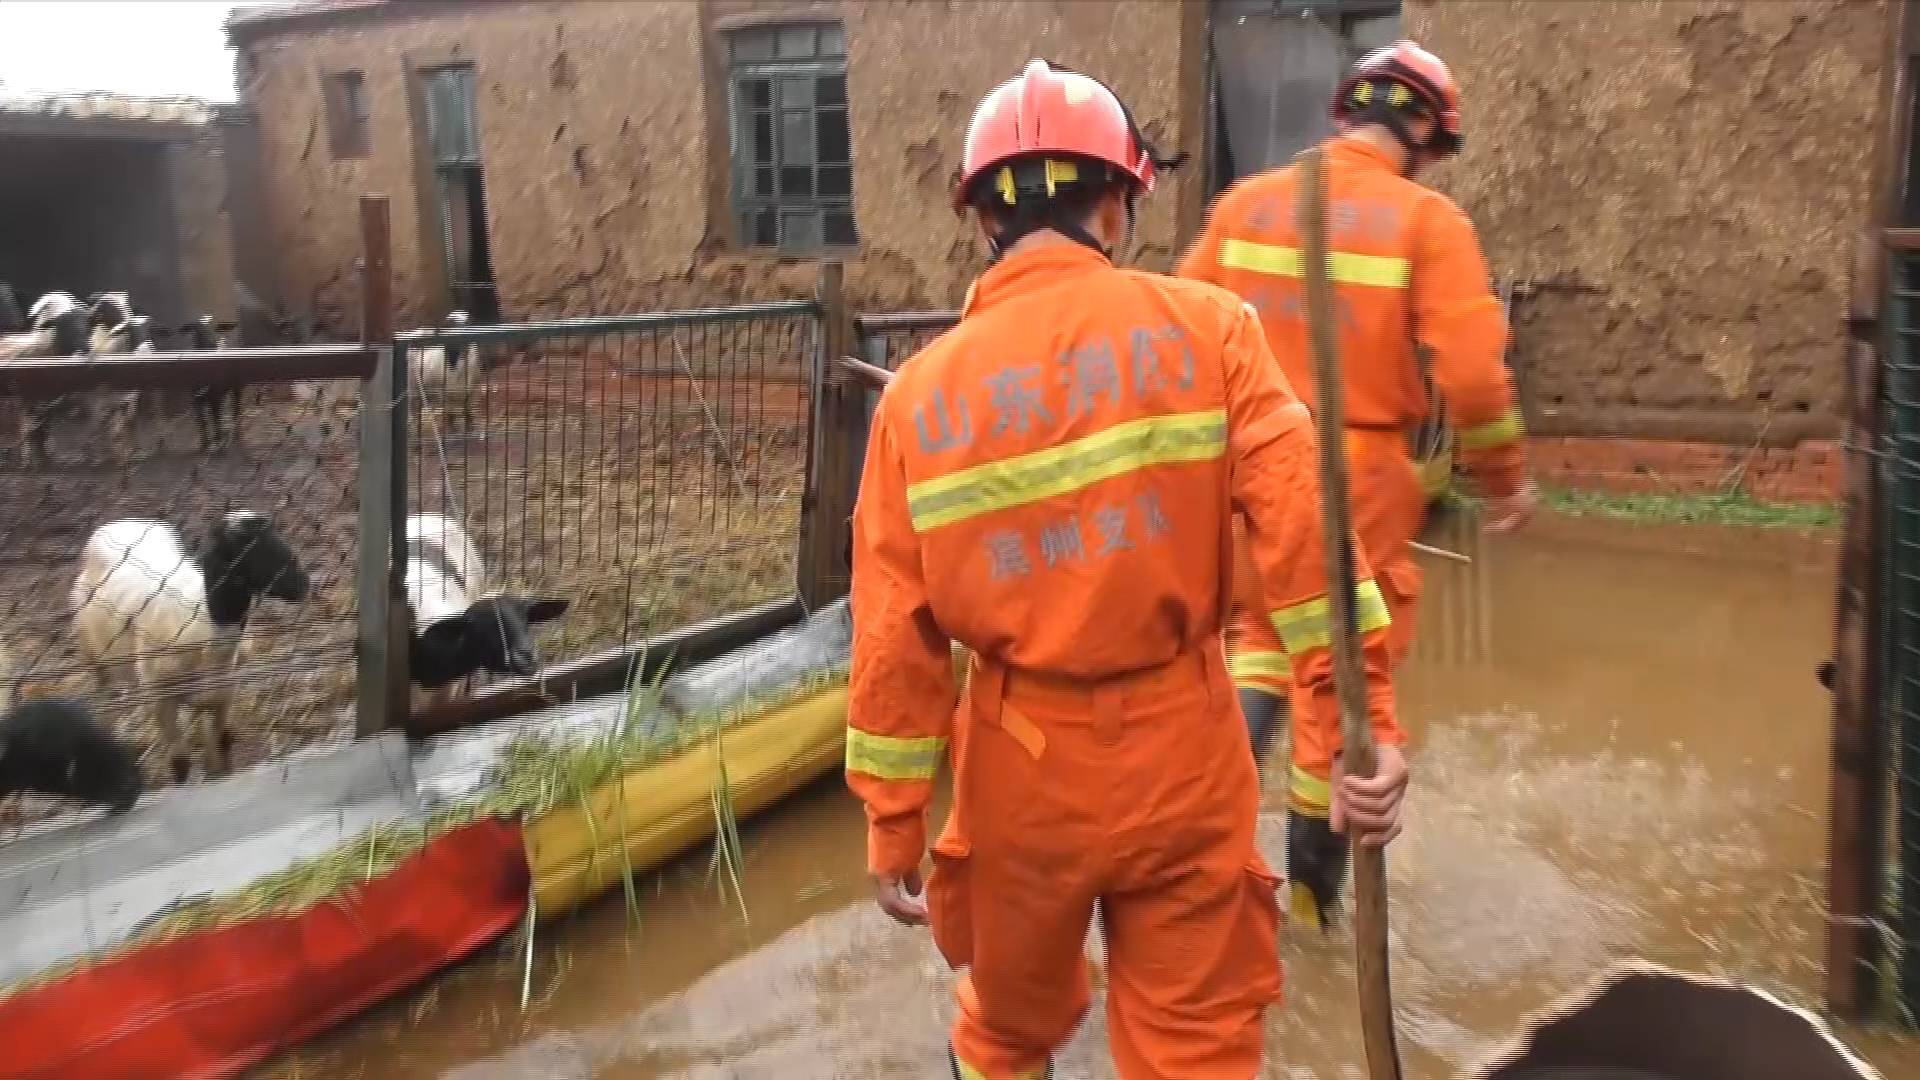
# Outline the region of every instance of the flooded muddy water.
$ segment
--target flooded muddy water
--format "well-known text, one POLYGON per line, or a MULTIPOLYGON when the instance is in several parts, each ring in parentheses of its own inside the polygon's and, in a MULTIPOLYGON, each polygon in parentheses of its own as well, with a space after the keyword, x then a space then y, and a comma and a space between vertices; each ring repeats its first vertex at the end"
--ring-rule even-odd
MULTIPOLYGON (((1524 536, 1485 546, 1488 656, 1441 662, 1428 647, 1405 674, 1401 706, 1416 743, 1408 833, 1390 851, 1394 984, 1408 1077, 1454 1077, 1513 1034, 1523 1015, 1586 983, 1613 958, 1629 956, 1748 980, 1803 1004, 1820 1000, 1828 700, 1813 674, 1831 639, 1833 545, 1827 540, 1780 534, 1546 521, 1524 536)), ((523 1012, 524 948, 515 941, 262 1071, 262 1076, 516 1080, 520 1078, 841 1078, 918 1080, 944 1076, 950 978, 926 934, 893 927, 865 898, 859 806, 831 779, 746 829, 748 924, 722 902, 702 852, 643 884, 637 922, 617 897, 539 936, 523 1012)), ((1332 1080, 1362 1076, 1350 941, 1294 932, 1285 945, 1288 1002, 1269 1015, 1269 1077, 1332 1080)), ((1444 616, 1474 593, 1464 567, 1432 565, 1423 633, 1459 632, 1444 616)), ((1055 1069, 1062 1079, 1111 1077, 1098 1005, 1055 1069)), ((1848 1031, 1843 1036, 1892 1078, 1920 1076, 1920 1043, 1848 1031)), ((1277 812, 1263 823, 1270 856, 1279 865, 1282 829, 1277 812)))

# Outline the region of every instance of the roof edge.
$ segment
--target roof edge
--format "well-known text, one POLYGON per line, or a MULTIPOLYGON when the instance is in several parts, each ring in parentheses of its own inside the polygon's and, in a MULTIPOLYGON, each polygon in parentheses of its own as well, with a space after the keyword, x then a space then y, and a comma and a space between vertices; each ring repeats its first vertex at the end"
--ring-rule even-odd
POLYGON ((295 0, 283 3, 258 3, 234 8, 224 24, 229 44, 235 47, 279 34, 378 21, 404 16, 437 14, 452 10, 482 6, 473 0, 295 0))

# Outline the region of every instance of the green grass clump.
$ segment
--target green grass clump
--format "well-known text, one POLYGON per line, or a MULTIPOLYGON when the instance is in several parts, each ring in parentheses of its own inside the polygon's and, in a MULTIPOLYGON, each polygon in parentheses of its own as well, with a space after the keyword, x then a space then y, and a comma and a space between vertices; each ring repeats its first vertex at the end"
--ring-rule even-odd
POLYGON ((1724 525, 1763 528, 1814 529, 1836 528, 1842 521, 1842 510, 1837 504, 1804 504, 1763 501, 1741 491, 1690 494, 1617 494, 1559 489, 1543 490, 1543 508, 1571 517, 1594 517, 1641 522, 1724 525))
MULTIPOLYGON (((1674 493, 1646 493, 1628 494, 1543 487, 1541 509, 1564 516, 1597 518, 1645 523, 1706 524, 1744 527, 1812 530, 1838 528, 1844 515, 1839 504, 1820 503, 1808 504, 1764 501, 1738 490, 1690 494, 1674 493)), ((1441 495, 1436 504, 1442 509, 1477 509, 1480 500, 1456 487, 1441 495)))

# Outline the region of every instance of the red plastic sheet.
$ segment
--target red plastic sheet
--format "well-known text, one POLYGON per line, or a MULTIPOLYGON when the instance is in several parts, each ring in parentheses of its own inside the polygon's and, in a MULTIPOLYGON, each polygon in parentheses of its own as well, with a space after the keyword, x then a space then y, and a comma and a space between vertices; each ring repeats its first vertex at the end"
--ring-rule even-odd
POLYGON ((357 1013, 487 943, 515 924, 525 912, 530 878, 519 824, 485 819, 445 834, 387 875, 296 916, 264 918, 193 934, 141 949, 0 1002, 0 1077, 36 1080, 228 1077, 357 1013))

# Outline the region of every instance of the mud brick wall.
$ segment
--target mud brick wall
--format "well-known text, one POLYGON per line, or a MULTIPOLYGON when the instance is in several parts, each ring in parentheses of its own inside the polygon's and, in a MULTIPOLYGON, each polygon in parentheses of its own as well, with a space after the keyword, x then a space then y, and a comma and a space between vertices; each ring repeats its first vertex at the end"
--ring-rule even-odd
MULTIPOLYGON (((705 52, 730 17, 825 12, 844 22, 848 54, 858 251, 848 262, 848 291, 857 304, 878 309, 957 307, 986 254, 947 205, 967 118, 979 97, 1035 55, 1105 75, 1128 100, 1142 126, 1165 145, 1198 144, 1196 94, 1182 113, 1183 55, 1183 27, 1199 27, 1188 5, 1147 0, 1103 4, 1058 0, 981 4, 866 0, 843 3, 538 3, 379 5, 343 16, 255 25, 238 33, 243 99, 259 116, 262 183, 280 294, 291 307, 352 330, 358 196, 372 191, 392 196, 397 294, 403 327, 436 313, 421 274, 413 150, 405 83, 409 53, 452 51, 474 64, 493 257, 504 309, 510 319, 659 309, 811 295, 816 261, 740 250, 726 243, 725 101, 705 52), (328 147, 322 75, 363 70, 371 106, 371 148, 365 159, 334 161, 328 147)), ((1176 215, 1183 203, 1198 209, 1197 169, 1164 185, 1145 206, 1136 243, 1145 264, 1165 267, 1177 249, 1176 215)))
POLYGON ((1605 293, 1545 292, 1520 304, 1515 337, 1530 419, 1537 432, 1747 443, 1764 429, 1770 443, 1832 437, 1840 427, 1844 357, 1840 331, 1850 243, 1866 222, 1886 16, 1883 0, 1771 0, 1767 2, 1408 0, 1407 28, 1451 63, 1465 89, 1465 154, 1434 177, 1476 220, 1496 275, 1579 280, 1603 286, 1605 293))

